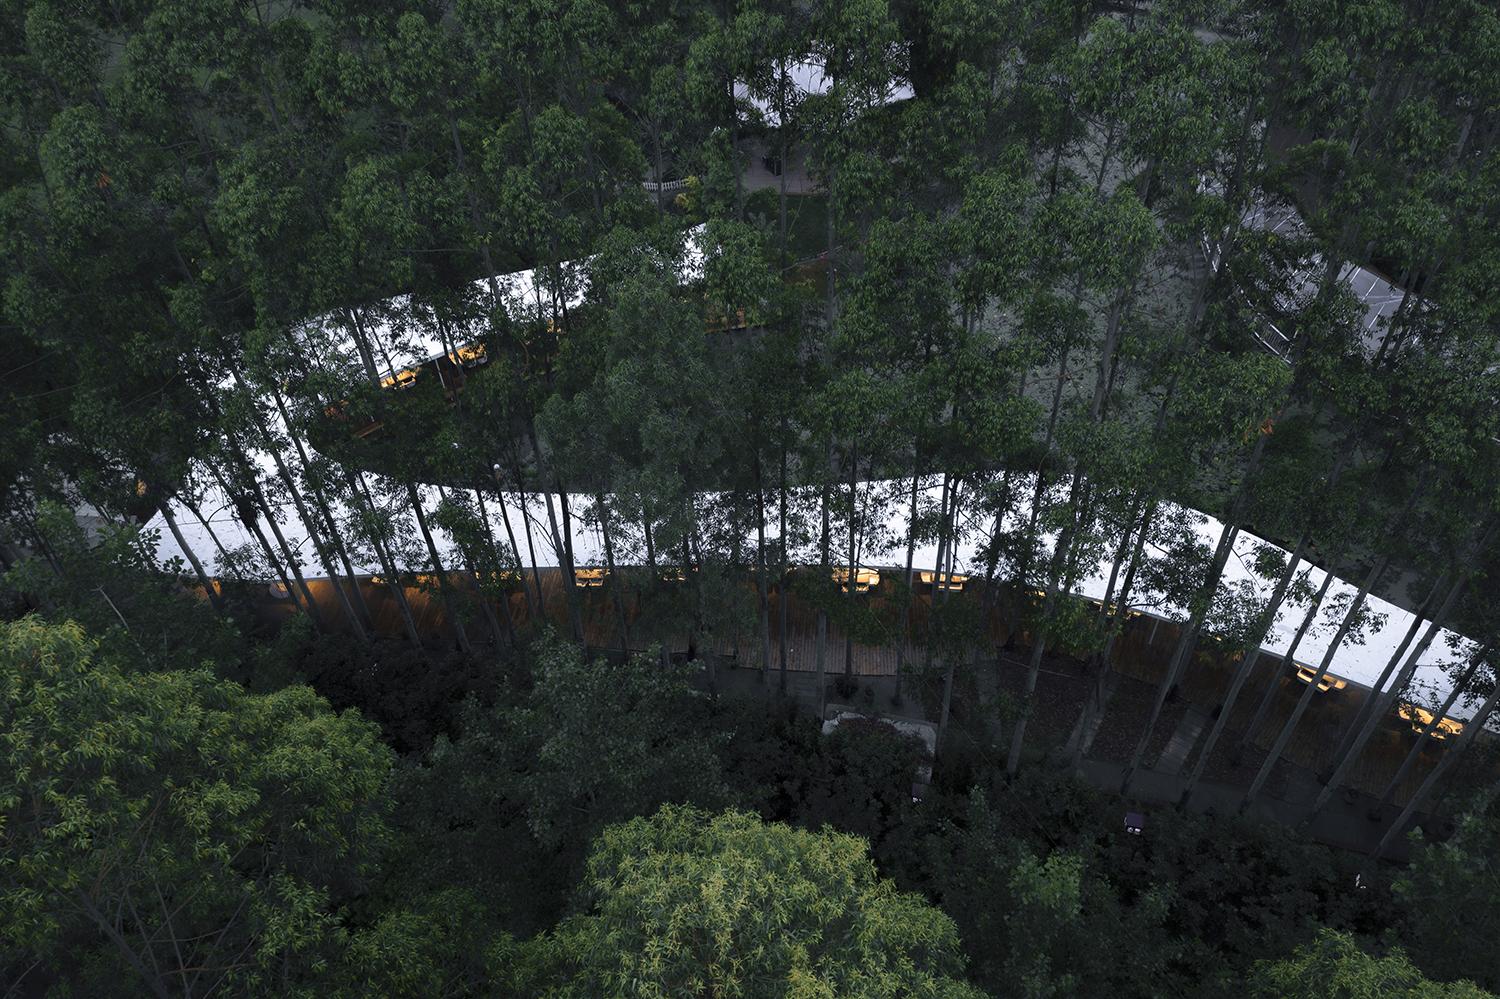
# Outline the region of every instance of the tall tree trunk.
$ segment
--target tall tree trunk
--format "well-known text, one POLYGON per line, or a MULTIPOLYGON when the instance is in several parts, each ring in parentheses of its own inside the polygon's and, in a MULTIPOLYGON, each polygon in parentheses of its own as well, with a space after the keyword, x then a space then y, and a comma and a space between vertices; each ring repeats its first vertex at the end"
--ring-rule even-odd
POLYGON ((317 510, 327 532, 326 536, 343 568, 351 600, 358 612, 367 633, 373 633, 373 617, 367 605, 359 579, 348 553, 348 547, 336 520, 324 489, 301 440, 295 431, 280 391, 273 381, 268 389, 299 459, 304 481, 308 484, 317 510))
POLYGON ((853 682, 853 644, 852 639, 855 616, 858 562, 856 545, 858 513, 857 508, 857 474, 858 452, 856 443, 852 451, 849 473, 848 558, 848 574, 845 584, 845 601, 846 613, 844 675, 847 681, 853 682))
MULTIPOLYGON (((1283 727, 1241 803, 1242 810, 1250 804, 1258 794, 1281 755, 1325 676, 1337 652, 1362 610, 1368 593, 1375 586, 1389 564, 1391 556, 1387 554, 1380 557, 1367 575, 1344 617, 1317 669, 1309 680, 1290 717, 1283 727)), ((1388 534, 1396 535, 1423 491, 1423 486, 1413 490, 1405 504, 1390 524, 1388 534)))
POLYGON ((170 498, 163 498, 158 506, 175 540, 191 566, 211 605, 222 617, 226 612, 222 597, 218 591, 216 582, 207 574, 196 554, 183 535, 170 509, 170 498))
POLYGON ((1023 692, 1019 715, 1015 723, 1006 762, 1007 773, 1014 774, 1018 771, 1024 747, 1025 733, 1031 712, 1042 659, 1047 646, 1049 627, 1058 597, 1058 587, 1078 523, 1077 519, 1083 488, 1081 472, 1074 471, 1068 503, 1071 513, 1068 523, 1060 535, 1051 559, 1041 617, 1029 659, 1026 683, 1023 692))
POLYGON ((1025 546, 1018 561, 1015 582, 1017 588, 1024 588, 1038 541, 1038 523, 1042 500, 1046 487, 1046 463, 1050 457, 1060 410, 1063 387, 1067 380, 1067 373, 1071 347, 1070 343, 1064 346, 1056 387, 1054 391, 1048 423, 1042 446, 1042 457, 1037 466, 1036 479, 1027 529, 1025 546))
POLYGON ((1196 654, 1198 633, 1206 616, 1239 532, 1238 525, 1224 524, 1211 565, 1207 581, 1200 591, 1197 603, 1184 626, 1176 647, 1157 691, 1153 706, 1122 776, 1120 791, 1122 795, 1126 793, 1134 776, 1141 764, 1165 704, 1196 654))
MULTIPOLYGON (((821 500, 821 514, 822 518, 820 552, 820 578, 817 585, 832 594, 831 563, 831 525, 830 520, 832 445, 830 440, 828 451, 821 500)), ((820 601, 817 613, 815 640, 815 657, 818 685, 819 719, 821 723, 826 698, 826 647, 828 627, 827 611, 820 601)))
POLYGON ((913 600, 913 569, 917 527, 921 456, 918 449, 913 465, 910 494, 904 576, 904 589, 898 638, 896 670, 898 691, 905 669, 905 656, 910 637, 910 613, 913 600))
POLYGON ((1111 658, 1115 642, 1128 618, 1130 599, 1144 551, 1144 546, 1160 504, 1159 498, 1153 497, 1147 505, 1136 534, 1128 565, 1108 623, 1103 646, 1095 656, 1094 674, 1079 720, 1075 724, 1076 737, 1071 740, 1070 768, 1076 769, 1090 750, 1096 729, 1095 721, 1103 712, 1106 689, 1112 665, 1111 658))
POLYGON ((356 639, 362 644, 368 644, 369 638, 344 588, 340 585, 338 573, 319 529, 319 523, 310 513, 291 473, 282 457, 279 447, 263 419, 254 395, 237 370, 233 370, 233 377, 236 384, 247 397, 249 411, 266 452, 272 456, 278 475, 292 500, 298 516, 307 532, 331 588, 337 597, 356 639))
MULTIPOLYGON (((1451 576, 1450 572, 1444 570, 1435 581, 1414 615, 1405 633, 1380 674, 1371 686, 1371 693, 1361 704, 1353 717, 1345 726, 1336 748, 1329 760, 1336 761, 1346 754, 1386 685, 1401 663, 1407 650, 1420 632, 1422 624, 1442 594, 1446 593, 1451 576)), ((1332 763, 1319 774, 1320 781, 1326 782, 1332 774, 1332 763)))
MULTIPOLYGON (((927 635, 924 644, 924 671, 931 668, 932 651, 935 638, 937 593, 940 587, 934 585, 929 604, 927 635)), ((948 505, 953 483, 951 475, 946 470, 942 477, 939 495, 939 519, 940 523, 946 520, 948 505)), ((944 542, 945 536, 940 529, 935 563, 933 567, 935 572, 940 572, 945 556, 944 542)))
MULTIPOLYGON (((529 559, 531 564, 536 601, 534 627, 539 629, 545 625, 546 618, 545 595, 540 573, 540 567, 536 556, 532 526, 532 516, 518 457, 513 456, 513 468, 516 478, 517 492, 529 559)), ((502 492, 500 499, 502 514, 506 521, 508 531, 511 530, 507 511, 504 505, 504 497, 502 492)))
MULTIPOLYGON (((1198 592, 1196 600, 1159 688, 1153 707, 1122 777, 1121 794, 1125 793, 1144 756, 1166 700, 1195 656, 1200 629, 1210 609, 1240 529, 1239 523, 1267 443, 1268 433, 1257 433, 1255 444, 1224 517, 1224 526, 1206 578, 1198 592)), ((1282 406, 1283 413, 1289 402, 1282 406)))
POLYGON ((786 416, 783 412, 781 419, 779 497, 778 503, 780 572, 777 590, 779 621, 779 683, 781 691, 785 693, 787 686, 788 656, 788 611, 789 559, 787 534, 788 518, 787 436, 786 416))
POLYGON ((629 631, 628 616, 622 589, 622 583, 615 563, 613 542, 608 509, 605 496, 601 493, 596 492, 595 501, 599 510, 601 534, 604 545, 608 583, 619 619, 621 650, 624 656, 629 657, 629 631))
POLYGON ((229 565, 229 554, 210 522, 203 514, 196 504, 189 502, 185 497, 179 496, 178 499, 184 508, 190 512, 208 534, 213 545, 218 554, 220 573, 229 565))
MULTIPOLYGON (((562 512, 562 527, 560 531, 551 491, 544 494, 549 521, 556 551, 563 570, 563 591, 575 641, 580 645, 584 645, 584 635, 576 583, 576 565, 574 561, 571 531, 571 519, 566 492, 554 468, 551 476, 553 489, 557 492, 562 512)), ((542 476, 543 458, 536 431, 534 420, 528 420, 527 428, 539 476, 542 476)))
MULTIPOLYGON (((948 501, 941 512, 939 526, 939 550, 935 566, 934 587, 931 599, 934 618, 947 597, 948 590, 943 581, 951 579, 954 558, 956 514, 962 488, 962 481, 955 479, 949 491, 948 501)), ((945 640, 943 650, 946 660, 939 726, 940 737, 945 733, 949 717, 959 658, 955 653, 951 643, 945 640)), ((929 625, 929 644, 931 640, 932 631, 929 625)))
MULTIPOLYGON (((502 573, 502 579, 508 579, 507 561, 501 554, 494 538, 492 524, 484 497, 485 483, 477 480, 474 489, 481 520, 485 523, 486 536, 491 552, 492 559, 498 571, 502 573)), ((532 622, 537 620, 535 609, 531 602, 531 595, 522 572, 515 538, 505 506, 504 495, 496 485, 496 491, 510 548, 517 568, 516 578, 520 582, 532 622)), ((508 588, 500 598, 506 630, 511 644, 515 646, 519 642, 508 588)))
POLYGON ((1377 813, 1391 802, 1403 781, 1431 741, 1433 733, 1447 716, 1461 695, 1467 691, 1470 683, 1486 659, 1495 650, 1492 645, 1476 650, 1471 657, 1470 662, 1438 710, 1421 728, 1417 742, 1408 753, 1395 774, 1388 782, 1376 807, 1377 813))
MULTIPOLYGON (((572 529, 572 516, 568 494, 562 490, 562 484, 554 475, 554 480, 558 489, 558 505, 561 515, 563 534, 563 542, 568 571, 566 578, 567 592, 575 598, 570 600, 569 608, 576 640, 581 644, 585 642, 582 618, 581 599, 577 599, 576 568, 572 529)), ((551 494, 548 494, 549 512, 551 505, 551 494)))
POLYGON ((278 580, 295 607, 302 613, 307 613, 301 597, 282 563, 257 523, 258 516, 254 504, 232 488, 222 473, 210 464, 210 470, 223 493, 230 502, 245 529, 255 538, 272 571, 276 573, 278 580))
POLYGON ((244 476, 250 487, 252 497, 263 513, 278 547, 304 601, 306 610, 318 631, 327 631, 320 611, 302 573, 295 553, 287 541, 260 484, 256 471, 240 447, 230 438, 232 451, 244 470, 244 476))
POLYGON ((1229 689, 1215 711, 1215 722, 1201 749, 1179 799, 1179 806, 1186 806, 1224 730, 1243 687, 1255 669, 1267 635, 1274 624, 1282 603, 1294 579, 1311 534, 1305 530, 1297 543, 1277 584, 1261 615, 1261 621, 1254 634, 1248 651, 1234 672, 1229 689))
POLYGON ((1270 707, 1283 684, 1283 675, 1289 669, 1296 669, 1295 655, 1303 639, 1310 629, 1335 578, 1332 572, 1326 572, 1323 581, 1313 599, 1287 650, 1281 657, 1283 667, 1272 674, 1263 689, 1262 695, 1250 722, 1231 752, 1231 759, 1237 764, 1245 749, 1252 744, 1270 707))
POLYGON ((463 610, 452 591, 446 570, 428 526, 421 499, 414 484, 408 480, 405 484, 410 503, 437 579, 440 594, 459 648, 466 654, 473 655, 473 649, 463 622, 463 610))
POLYGON ((762 685, 768 688, 770 683, 771 649, 769 598, 767 580, 766 546, 765 531, 766 520, 759 443, 757 442, 754 460, 756 488, 757 572, 759 608, 761 639, 761 663, 762 685))
POLYGON ((1493 712, 1500 695, 1500 682, 1497 682, 1474 716, 1467 724, 1455 743, 1443 756, 1435 767, 1427 776, 1372 852, 1371 856, 1376 859, 1383 855, 1407 826, 1412 816, 1423 804, 1448 773, 1456 765, 1493 712))
MULTIPOLYGON (((1389 690, 1380 696, 1380 701, 1370 713, 1356 738, 1337 764, 1332 775, 1320 791, 1312 806, 1313 815, 1324 807, 1358 760, 1376 728, 1385 718, 1396 698, 1406 689, 1420 662, 1469 583, 1466 566, 1463 576, 1456 580, 1419 642, 1410 654, 1405 665, 1389 690)), ((1482 541, 1479 548, 1483 548, 1488 541, 1482 541)), ((1487 536, 1494 534, 1492 528, 1487 532, 1487 536)))
POLYGON ((415 644, 421 645, 421 637, 404 590, 398 568, 384 541, 380 518, 362 472, 358 473, 345 469, 349 487, 357 502, 362 501, 371 518, 370 541, 384 574, 387 587, 391 592, 409 639, 415 644))
POLYGON ((1250 804, 1258 794, 1294 733, 1298 723, 1318 691, 1318 686, 1327 674, 1330 664, 1359 615, 1369 591, 1389 564, 1390 555, 1380 557, 1368 574, 1329 645, 1317 669, 1307 683, 1291 715, 1283 727, 1240 804, 1242 809, 1250 804))

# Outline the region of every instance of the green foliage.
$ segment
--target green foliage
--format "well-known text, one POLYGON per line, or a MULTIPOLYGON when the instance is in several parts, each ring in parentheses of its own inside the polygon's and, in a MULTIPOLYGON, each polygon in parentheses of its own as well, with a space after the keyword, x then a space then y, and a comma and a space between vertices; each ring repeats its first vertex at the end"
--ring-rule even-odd
POLYGON ((400 907, 382 913, 374 923, 351 934, 333 989, 335 995, 354 997, 368 996, 419 997, 482 995, 489 992, 493 968, 485 953, 489 947, 505 947, 506 937, 490 934, 486 909, 468 889, 456 886, 404 902, 400 907))
POLYGON ((470 701, 463 708, 456 737, 439 736, 424 765, 404 770, 398 792, 403 839, 388 890, 398 902, 411 880, 437 891, 458 884, 475 886, 505 924, 525 933, 549 925, 562 909, 591 840, 607 824, 648 812, 665 802, 690 802, 713 808, 728 801, 715 750, 722 740, 711 732, 705 700, 688 686, 694 667, 664 665, 656 655, 638 655, 623 663, 587 659, 577 647, 551 637, 537 644, 529 663, 534 685, 527 691, 502 691, 493 707, 470 701), (519 856, 546 858, 546 863, 517 864, 519 856))
POLYGON ((62 504, 43 502, 35 515, 35 530, 44 556, 17 561, 0 579, 0 585, 33 600, 47 618, 59 622, 72 619, 101 640, 102 652, 125 669, 193 670, 210 663, 235 676, 244 653, 244 639, 232 623, 215 614, 204 599, 187 592, 180 559, 161 573, 155 560, 156 533, 105 522, 92 534, 62 504))
POLYGON ((713 817, 692 809, 668 807, 654 815, 607 828, 590 857, 582 892, 584 911, 531 945, 541 954, 531 987, 543 996, 731 994, 753 997, 913 996, 956 997, 981 995, 958 979, 964 965, 953 923, 915 895, 903 894, 878 876, 861 839, 829 831, 817 834, 762 822, 750 814, 732 811, 713 817))
POLYGON ((1413 833, 1414 848, 1410 865, 1395 882, 1394 891, 1403 904, 1412 958, 1427 975, 1444 980, 1466 977, 1489 989, 1500 988, 1500 958, 1489 948, 1473 945, 1500 926, 1500 879, 1490 859, 1500 839, 1500 827, 1493 793, 1486 791, 1471 802, 1452 836, 1441 842, 1429 841, 1419 833, 1413 833))
POLYGON ((363 886, 385 838, 391 756, 371 726, 351 714, 335 715, 309 688, 291 686, 269 695, 253 695, 206 672, 126 673, 102 657, 75 624, 47 625, 29 617, 0 629, 0 673, 4 762, 0 784, 0 920, 6 952, 32 954, 88 976, 115 976, 155 991, 219 987, 238 993, 316 994, 311 985, 337 951, 340 905, 363 886))
MULTIPOLYGON (((891 904, 846 840, 672 813, 606 833, 577 913, 555 933, 592 839, 667 802, 756 807, 764 817, 865 836, 882 871, 950 906, 982 981, 1000 994, 1224 994, 1257 962, 1320 941, 1271 975, 1406 982, 1395 956, 1372 966, 1317 926, 1402 937, 1422 971, 1500 986, 1477 936, 1492 936, 1488 802, 1446 847, 1422 846, 1395 920, 1384 892, 1352 893, 1328 854, 1241 824, 1154 815, 1148 838, 1121 840, 1115 805, 1046 774, 999 780, 984 725, 1050 714, 971 678, 979 601, 952 599, 929 611, 839 592, 822 569, 793 577, 797 608, 872 646, 927 633, 929 660, 957 682, 938 790, 916 807, 906 791, 922 752, 876 725, 820 737, 815 720, 712 703, 715 676, 640 658, 605 664, 552 639, 516 656, 436 652, 409 616, 410 643, 365 642, 357 606, 298 621, 263 643, 270 579, 378 567, 398 608, 410 583, 450 621, 515 644, 475 598, 507 595, 528 560, 460 492, 478 482, 506 497, 583 494, 568 513, 604 540, 613 573, 573 623, 578 643, 604 603, 624 646, 766 647, 756 606, 782 565, 871 564, 961 532, 989 574, 1066 591, 1112 556, 1122 523, 1157 508, 1132 597, 1189 609, 1225 647, 1255 639, 1262 609, 1244 588, 1222 586, 1185 505, 1222 516, 1326 566, 1387 554, 1406 579, 1495 559, 1468 549, 1500 498, 1496 354, 1500 15, 1483 0, 1167 0, 1127 6, 1057 0, 845 0, 805 4, 472 0, 453 4, 15 3, 0 5, 0 544, 6 604, 50 620, 13 626, 5 741, 6 947, 82 993, 158 978, 173 992, 451 994, 599 985, 605 942, 655 956, 622 845, 635 836, 682 910, 740 934, 744 913, 693 909, 666 856, 699 873, 771 865, 747 840, 829 852, 814 887, 859 867, 864 900, 918 914, 909 934, 877 915, 842 957, 880 968, 931 945, 955 968, 952 934, 910 898, 891 904), (139 520, 193 505, 269 535, 220 553, 221 592, 200 600, 202 551, 162 567, 139 520), (293 681, 375 721, 402 761, 393 852, 380 858, 389 752, 293 681), (1393 277, 1410 295, 1378 322, 1339 275, 1350 260, 1393 277), (486 351, 424 366, 408 392, 374 385, 416 342, 486 351), (907 512, 905 482, 942 476, 954 503, 907 512), (686 282, 686 223, 706 222, 703 275, 686 282), (787 86, 789 71, 811 59, 824 73, 816 94, 787 86), (448 494, 417 529, 420 488, 440 482, 448 494), (689 180, 681 197, 641 189, 647 178, 689 180), (536 285, 523 302, 505 273, 524 267, 536 285), (1418 483, 1425 491, 1397 531, 1391 517, 1418 483), (785 152, 780 182, 754 167, 785 152), (442 568, 481 577, 457 590, 442 568)), ((805 943, 764 934, 778 977, 744 993, 942 993, 936 980, 851 983, 805 943)), ((1006 617, 1063 655, 1098 651, 1102 631, 1091 607, 1068 597, 1006 617)), ((719 941, 668 935, 683 983, 719 941)), ((526 517, 518 527, 560 557, 567 526, 526 517)), ((1487 633, 1494 606, 1477 597, 1458 607, 1469 634, 1487 633)))
POLYGON ((502 664, 490 656, 424 649, 403 641, 385 640, 364 647, 330 636, 309 636, 283 656, 277 668, 314 688, 338 709, 353 708, 380 726, 385 739, 399 754, 426 753, 439 735, 453 736, 459 729, 465 703, 471 698, 484 705, 494 703, 501 681, 502 664))
POLYGON ((1101 833, 1090 824, 1103 816, 1038 814, 1037 804, 1055 806, 1071 795, 1066 786, 1037 801, 1013 789, 1001 789, 993 796, 977 789, 966 800, 941 797, 932 802, 944 812, 923 840, 930 892, 958 924, 978 983, 995 993, 1040 997, 1070 995, 1154 995, 1195 986, 1195 977, 1179 965, 1187 949, 1168 926, 1176 897, 1170 881, 1124 892, 1112 879, 1117 873, 1089 840, 1063 845, 1038 839, 1050 828, 1101 833))
POLYGON ((1300 948, 1287 960, 1259 965, 1254 978, 1255 995, 1278 999, 1451 999, 1487 999, 1491 994, 1466 981, 1447 984, 1427 979, 1399 950, 1381 959, 1367 955, 1350 935, 1327 929, 1319 931, 1313 942, 1300 948))

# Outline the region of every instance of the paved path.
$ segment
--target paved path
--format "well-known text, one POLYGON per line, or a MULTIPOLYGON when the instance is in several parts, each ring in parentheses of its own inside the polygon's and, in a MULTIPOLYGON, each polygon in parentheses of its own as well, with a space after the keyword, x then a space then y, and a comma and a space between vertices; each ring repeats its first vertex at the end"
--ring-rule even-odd
POLYGON ((1161 773, 1173 775, 1179 774, 1189 755, 1209 722, 1209 716, 1197 707, 1190 707, 1186 711, 1177 728, 1155 764, 1154 769, 1161 773))
MULTIPOLYGON (((1282 798, 1263 793, 1246 814, 1284 827, 1292 835, 1362 855, 1369 855, 1400 811, 1388 806, 1373 820, 1374 797, 1346 792, 1335 796, 1305 831, 1299 829, 1319 788, 1312 775, 1297 770, 1282 798)), ((1162 756, 1170 771, 1161 766, 1138 769, 1133 776, 1130 794, 1121 803, 1141 808, 1149 816, 1153 812, 1177 807, 1186 779, 1178 772, 1207 725, 1209 716, 1195 708, 1189 710, 1162 756), (1173 747, 1180 742, 1185 746, 1178 754, 1173 747)), ((1233 815, 1240 810, 1244 788, 1201 779, 1187 807, 1198 813, 1233 815)), ((861 677, 861 691, 853 703, 857 708, 885 714, 913 713, 917 706, 909 699, 899 703, 892 700, 895 689, 894 677, 861 677)), ((775 690, 778 678, 774 671, 765 686, 758 670, 728 668, 717 673, 716 684, 721 693, 762 697, 775 690)), ((1078 768, 1077 775, 1105 793, 1116 793, 1123 777, 1123 765, 1106 761, 1085 759, 1078 768)), ((788 673, 788 696, 815 714, 818 706, 815 674, 788 673)), ((1409 856, 1408 843, 1402 838, 1386 850, 1383 860, 1405 862, 1409 856)))
MULTIPOLYGON (((1285 799, 1263 795, 1247 809, 1247 814, 1281 825, 1310 840, 1363 855, 1370 854, 1400 811, 1394 808, 1383 809, 1376 819, 1370 817, 1375 801, 1371 796, 1342 794, 1334 797, 1304 832, 1299 827, 1306 819, 1315 787, 1309 775, 1297 786, 1289 788, 1285 799)), ((1185 780, 1178 775, 1143 769, 1135 772, 1127 802, 1143 808, 1149 817, 1153 805, 1158 809, 1177 807, 1185 780)), ((1231 816, 1240 810, 1244 789, 1206 780, 1199 783, 1187 807, 1196 812, 1231 816)), ((1079 775, 1101 789, 1112 791, 1119 788, 1124 766, 1104 761, 1084 760, 1079 767, 1079 775)), ((1401 838, 1382 855, 1384 860, 1404 862, 1409 858, 1409 845, 1401 838)))

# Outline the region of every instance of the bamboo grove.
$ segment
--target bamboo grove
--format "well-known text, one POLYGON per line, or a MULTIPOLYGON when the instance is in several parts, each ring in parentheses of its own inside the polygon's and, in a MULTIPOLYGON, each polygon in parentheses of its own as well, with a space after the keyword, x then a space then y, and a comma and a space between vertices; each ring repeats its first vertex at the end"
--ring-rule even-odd
MULTIPOLYGON (((515 647, 560 599, 566 631, 583 638, 574 522, 602 537, 605 584, 626 645, 747 630, 767 685, 786 684, 788 592, 816 608, 819 669, 848 670, 850 653, 826 640, 830 619, 850 635, 870 626, 848 584, 874 551, 905 570, 957 571, 961 545, 978 551, 970 600, 932 608, 925 659, 942 726, 992 652, 974 623, 1025 592, 1027 682, 1002 731, 1008 771, 1027 762, 1038 675, 1051 648, 1086 659, 1099 692, 1133 595, 1164 592, 1186 615, 1123 779, 1128 788, 1176 686, 1211 642, 1246 652, 1183 796, 1196 785, 1237 701, 1272 695, 1245 682, 1283 605, 1312 598, 1295 642, 1323 612, 1337 633, 1245 799, 1257 797, 1342 642, 1359 640, 1369 597, 1400 583, 1420 618, 1321 777, 1320 808, 1338 788, 1443 626, 1474 644, 1453 666, 1453 696, 1477 705, 1477 730, 1493 708, 1500 377, 1497 362, 1500 202, 1493 148, 1500 130, 1500 16, 1484 2, 1098 3, 1080 0, 631 3, 596 0, 458 0, 454 3, 199 1, 78 5, 38 1, 0 7, 3 497, 7 562, 35 561, 31 592, 45 602, 69 572, 83 503, 127 561, 145 542, 111 532, 160 516, 188 559, 177 569, 226 615, 234 611, 178 520, 209 524, 208 497, 224 497, 252 543, 211 553, 228 580, 278 581, 316 628, 373 641, 362 567, 375 567, 411 642, 423 643, 406 594, 431 589, 461 650, 515 647), (1291 554, 1257 565, 1270 599, 1225 587, 1225 566, 1242 531, 1273 540, 1291 554), (395 355, 417 340, 437 341, 454 364, 405 388, 395 355), (1400 301, 1375 319, 1345 277, 1352 266, 1384 274, 1400 301), (1307 579, 1314 564, 1348 577, 1358 594, 1330 612, 1307 579), (1099 566, 1110 582, 1097 609, 1068 597, 1099 566), (1182 510, 1208 512, 1225 526, 1209 546, 1198 542, 1182 510), (555 552, 564 586, 547 592, 537 548, 555 552), (337 604, 315 602, 310 579, 328 580, 337 604), (535 275, 523 297, 504 275, 535 275)), ((73 576, 70 593, 103 628, 128 627, 138 592, 112 592, 73 576)), ((904 644, 913 631, 910 596, 880 632, 904 644)))

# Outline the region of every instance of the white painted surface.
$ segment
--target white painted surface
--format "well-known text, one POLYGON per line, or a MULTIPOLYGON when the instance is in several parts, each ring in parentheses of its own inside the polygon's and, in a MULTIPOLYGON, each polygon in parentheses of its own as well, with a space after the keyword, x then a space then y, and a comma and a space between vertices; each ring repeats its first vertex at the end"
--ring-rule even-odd
MULTIPOLYGON (((1366 633, 1360 643, 1346 641, 1333 658, 1331 672, 1367 686, 1377 678, 1415 615, 1373 595, 1367 601, 1371 611, 1385 619, 1366 633)), ((538 564, 555 568, 561 561, 552 542, 544 496, 532 494, 524 506, 510 493, 506 505, 521 548, 520 563, 529 566, 521 518, 530 517, 538 564)), ((1276 582, 1257 576, 1252 569, 1256 548, 1269 543, 1242 532, 1228 561, 1221 586, 1248 587, 1264 601, 1276 582)), ((590 500, 576 494, 567 498, 573 515, 573 543, 577 565, 603 564, 603 539, 583 515, 590 500)), ((1444 630, 1423 657, 1415 679, 1439 696, 1450 688, 1436 664, 1456 658, 1449 643, 1456 643, 1460 650, 1473 648, 1470 642, 1444 630)), ((861 489, 886 494, 884 525, 889 538, 902 538, 907 514, 905 484, 873 481, 861 489)), ((231 511, 221 500, 205 504, 204 511, 227 548, 253 542, 231 511)), ((1272 652, 1284 654, 1308 607, 1288 600, 1264 647, 1272 652)), ((981 575, 985 569, 977 556, 989 527, 967 524, 957 550, 957 571, 981 575)), ((183 533, 210 572, 219 572, 218 559, 205 530, 185 511, 177 516, 183 533)), ((1324 654, 1338 623, 1321 618, 1299 646, 1297 660, 1316 665, 1324 654)), ((304 554, 309 575, 320 575, 306 531, 292 508, 283 506, 279 513, 288 541, 304 554)), ((1185 610, 1166 601, 1160 593, 1137 592, 1131 603, 1171 620, 1184 620, 1185 610)), ((905 548, 903 542, 859 553, 861 565, 904 566, 905 548)), ((1110 567, 1107 562, 1096 565, 1074 590, 1081 596, 1103 598, 1110 567)), ((1188 511, 1200 541, 1211 549, 1217 541, 1223 525, 1213 517, 1188 511)), ((1357 593, 1357 585, 1339 578, 1331 586, 1323 607, 1335 606, 1357 593)), ((165 561, 180 551, 158 516, 149 526, 160 531, 158 556, 165 561)), ((914 565, 916 569, 936 569, 937 545, 929 542, 915 548, 914 565)), ((1029 514, 1030 489, 1023 484, 1008 527, 1023 526, 1029 514)), ((504 527, 495 497, 486 495, 496 540, 506 546, 504 527)), ((453 567, 453 542, 434 527, 435 538, 445 562, 453 567)), ((923 504, 938 505, 940 488, 934 483, 923 490, 923 504)), ((435 486, 422 488, 423 502, 429 511, 439 503, 435 486)), ((773 529, 780 515, 773 495, 767 502, 767 522, 773 529)), ((818 557, 809 545, 794 553, 794 561, 813 562, 818 557)), ((810 494, 789 506, 810 509, 817 498, 810 494)), ((1313 568, 1309 581, 1315 588, 1322 583, 1325 573, 1313 568)), ((415 523, 407 515, 407 532, 420 549, 415 523)), ((1147 557, 1160 560, 1167 555, 1148 546, 1147 557)), ((378 565, 368 564, 357 567, 368 573, 379 573, 378 565)), ((415 571, 424 567, 420 562, 401 566, 415 571)), ((709 503, 715 496, 705 493, 699 502, 709 503)), ((1455 710, 1456 717, 1468 717, 1464 710, 1455 710)), ((837 532, 833 550, 841 550, 837 532)), ((753 533, 745 542, 753 550, 753 533)), ((1162 516, 1177 508, 1165 507, 1162 516)))

